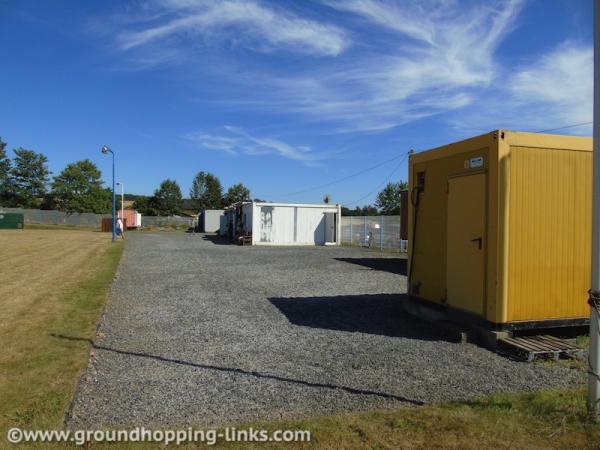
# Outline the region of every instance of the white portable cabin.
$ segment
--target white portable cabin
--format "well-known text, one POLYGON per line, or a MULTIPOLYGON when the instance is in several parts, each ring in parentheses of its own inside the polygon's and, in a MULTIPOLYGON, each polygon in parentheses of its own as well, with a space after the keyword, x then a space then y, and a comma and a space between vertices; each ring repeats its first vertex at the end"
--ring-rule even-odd
POLYGON ((208 233, 220 232, 221 227, 224 220, 224 210, 207 209, 201 211, 199 215, 199 219, 200 231, 208 233))
POLYGON ((257 202, 244 202, 233 205, 227 212, 232 237, 251 236, 251 245, 339 245, 341 241, 341 206, 325 204, 296 204, 257 202))

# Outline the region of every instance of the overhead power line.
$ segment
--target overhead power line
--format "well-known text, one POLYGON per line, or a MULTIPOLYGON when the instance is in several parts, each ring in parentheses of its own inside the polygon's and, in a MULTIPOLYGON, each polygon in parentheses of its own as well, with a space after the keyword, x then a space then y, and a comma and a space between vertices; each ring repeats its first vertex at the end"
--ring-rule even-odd
POLYGON ((555 128, 538 131, 536 132, 539 133, 549 132, 552 131, 556 131, 564 129, 572 128, 582 126, 591 125, 594 123, 590 121, 591 122, 586 122, 573 124, 555 128))
POLYGON ((394 168, 390 173, 384 180, 382 183, 378 184, 375 188, 365 195, 359 199, 352 202, 351 202, 345 203, 349 205, 357 204, 370 196, 377 191, 383 186, 388 183, 391 178, 395 172, 399 169, 409 153, 406 153, 402 159, 394 168))
POLYGON ((281 194, 271 195, 264 195, 260 197, 274 198, 278 198, 297 195, 309 192, 333 185, 342 182, 380 167, 388 163, 401 158, 405 157, 409 154, 407 152, 406 154, 402 154, 381 162, 375 165, 357 172, 335 180, 330 182, 315 186, 305 189, 299 191, 281 194))

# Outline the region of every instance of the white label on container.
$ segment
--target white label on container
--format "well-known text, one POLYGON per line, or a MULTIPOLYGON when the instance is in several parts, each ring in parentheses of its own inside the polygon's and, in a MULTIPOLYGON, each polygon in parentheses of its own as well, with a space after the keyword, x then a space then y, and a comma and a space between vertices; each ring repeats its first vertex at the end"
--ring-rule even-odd
POLYGON ((470 164, 470 168, 474 168, 483 167, 483 156, 478 157, 472 158, 471 157, 469 164, 470 164))

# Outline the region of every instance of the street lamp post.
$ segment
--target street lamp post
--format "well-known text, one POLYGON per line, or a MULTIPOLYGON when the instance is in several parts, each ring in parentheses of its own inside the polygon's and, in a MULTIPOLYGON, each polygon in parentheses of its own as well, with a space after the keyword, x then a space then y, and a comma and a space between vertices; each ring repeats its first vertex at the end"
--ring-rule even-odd
POLYGON ((594 82, 593 125, 593 181, 592 204, 592 257, 591 288, 589 292, 590 315, 588 377, 588 384, 587 407, 590 419, 597 420, 600 398, 600 205, 599 201, 600 197, 600 0, 594 0, 594 40, 595 44, 594 55, 594 82))
POLYGON ((114 153, 108 146, 104 145, 101 149, 101 151, 104 155, 110 153, 112 156, 112 242, 115 242, 116 238, 116 226, 115 209, 116 211, 115 202, 115 178, 114 176, 115 172, 114 153))

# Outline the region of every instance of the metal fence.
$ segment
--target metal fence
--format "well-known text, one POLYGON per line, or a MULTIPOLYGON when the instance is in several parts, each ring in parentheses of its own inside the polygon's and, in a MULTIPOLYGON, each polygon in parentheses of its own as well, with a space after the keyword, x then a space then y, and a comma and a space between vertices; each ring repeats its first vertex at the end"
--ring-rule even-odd
POLYGON ((400 240, 401 223, 400 216, 345 216, 341 218, 341 238, 342 244, 368 247, 383 250, 395 250, 401 252, 407 252, 407 240, 400 240))
MULTIPOLYGON (((110 218, 111 214, 77 213, 69 213, 53 210, 47 210, 0 207, 0 213, 23 213, 25 224, 65 225, 79 227, 86 227, 101 228, 101 223, 103 218, 110 218)), ((194 218, 182 217, 152 216, 142 216, 142 227, 167 227, 186 228, 194 225, 194 218)))
POLYGON ((25 224, 36 224, 63 225, 85 227, 100 227, 102 218, 112 216, 90 213, 68 213, 60 211, 50 210, 29 209, 15 208, 8 208, 0 207, 0 212, 15 213, 20 213, 24 214, 24 218, 25 224))

